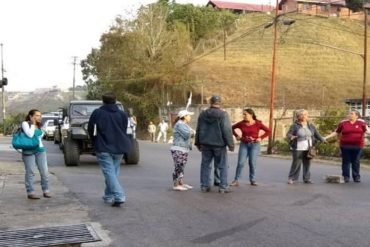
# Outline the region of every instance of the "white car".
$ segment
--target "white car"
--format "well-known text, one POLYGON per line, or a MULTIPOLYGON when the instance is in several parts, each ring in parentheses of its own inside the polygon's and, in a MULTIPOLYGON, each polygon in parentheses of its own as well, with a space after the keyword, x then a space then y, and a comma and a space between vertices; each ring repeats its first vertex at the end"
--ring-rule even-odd
POLYGON ((54 123, 54 120, 52 119, 46 121, 42 128, 44 130, 45 134, 44 136, 46 140, 53 140, 54 138, 54 132, 56 127, 54 123))

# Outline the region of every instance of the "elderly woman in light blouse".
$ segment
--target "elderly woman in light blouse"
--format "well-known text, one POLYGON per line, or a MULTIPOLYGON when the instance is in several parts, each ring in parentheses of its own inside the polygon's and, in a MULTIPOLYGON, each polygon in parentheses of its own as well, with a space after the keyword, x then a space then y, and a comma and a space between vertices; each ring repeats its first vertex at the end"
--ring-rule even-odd
POLYGON ((288 184, 294 184, 298 179, 302 164, 303 166, 303 179, 304 183, 309 184, 313 183, 310 177, 310 169, 311 159, 307 157, 308 150, 310 146, 314 146, 317 141, 325 142, 325 140, 319 133, 315 127, 312 123, 308 121, 308 113, 306 109, 301 109, 296 111, 296 116, 297 120, 291 125, 289 130, 287 134, 287 137, 291 144, 292 158, 292 162, 288 178, 288 184))

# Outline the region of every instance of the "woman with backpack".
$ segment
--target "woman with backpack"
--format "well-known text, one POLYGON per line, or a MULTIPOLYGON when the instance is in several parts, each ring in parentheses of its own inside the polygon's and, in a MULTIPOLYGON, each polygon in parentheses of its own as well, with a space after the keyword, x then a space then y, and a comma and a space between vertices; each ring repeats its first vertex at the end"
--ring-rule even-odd
POLYGON ((288 178, 288 184, 293 184, 298 180, 301 167, 303 164, 303 179, 304 183, 309 184, 313 183, 310 177, 310 168, 311 158, 307 156, 309 148, 315 146, 317 140, 322 142, 326 142, 324 138, 320 134, 312 123, 308 121, 308 113, 306 109, 301 109, 296 111, 296 121, 291 125, 289 130, 287 134, 287 137, 290 143, 292 154, 292 162, 288 178))

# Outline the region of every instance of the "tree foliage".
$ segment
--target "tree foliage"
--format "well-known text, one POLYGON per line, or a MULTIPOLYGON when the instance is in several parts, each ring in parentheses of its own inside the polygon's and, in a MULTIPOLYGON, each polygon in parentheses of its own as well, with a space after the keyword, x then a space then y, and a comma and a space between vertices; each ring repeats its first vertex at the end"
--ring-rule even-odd
POLYGON ((128 107, 132 107, 139 119, 148 120, 156 115, 159 108, 165 105, 168 99, 167 95, 171 93, 171 101, 179 100, 178 94, 184 93, 182 89, 174 86, 188 79, 188 67, 183 65, 192 60, 194 44, 200 39, 211 36, 230 27, 236 18, 233 14, 213 10, 212 8, 200 7, 195 7, 191 4, 183 5, 167 0, 160 0, 156 3, 142 6, 138 11, 135 19, 131 20, 117 17, 110 30, 102 35, 100 40, 101 44, 100 49, 93 49, 86 59, 81 62, 84 82, 88 85, 88 99, 95 99, 100 97, 102 91, 113 90, 121 101, 128 107))
POLYGON ((355 12, 357 12, 363 9, 363 4, 365 3, 369 3, 370 1, 366 0, 346 0, 346 4, 348 8, 355 12))

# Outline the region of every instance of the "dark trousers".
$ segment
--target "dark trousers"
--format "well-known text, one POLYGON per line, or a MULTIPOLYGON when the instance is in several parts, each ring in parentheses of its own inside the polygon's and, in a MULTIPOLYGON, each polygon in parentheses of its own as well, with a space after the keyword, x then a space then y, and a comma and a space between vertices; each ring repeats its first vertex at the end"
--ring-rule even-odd
POLYGON ((311 160, 307 158, 307 151, 292 150, 292 159, 293 157, 291 168, 289 174, 289 179, 296 181, 299 179, 299 175, 301 168, 302 164, 303 166, 303 180, 305 181, 309 181, 310 179, 310 166, 311 160))
POLYGON ((353 180, 359 180, 360 178, 360 160, 362 153, 362 149, 358 147, 359 148, 353 147, 348 148, 346 147, 341 147, 342 161, 342 174, 344 178, 349 179, 350 175, 350 168, 352 164, 352 174, 353 180))
POLYGON ((219 172, 220 184, 220 188, 225 188, 228 186, 227 179, 227 152, 226 147, 203 146, 202 147, 202 151, 201 172, 201 187, 207 188, 210 187, 210 179, 212 167, 212 162, 214 159, 214 166, 219 172))

